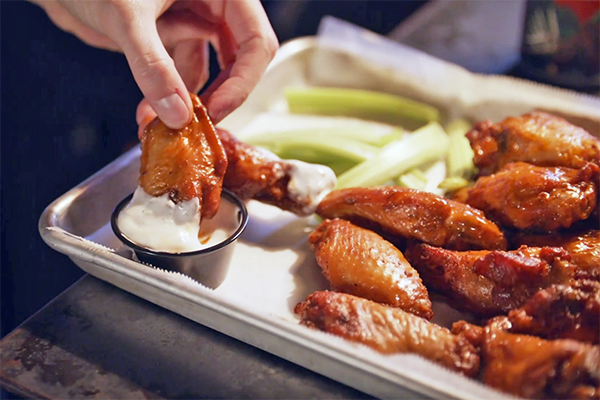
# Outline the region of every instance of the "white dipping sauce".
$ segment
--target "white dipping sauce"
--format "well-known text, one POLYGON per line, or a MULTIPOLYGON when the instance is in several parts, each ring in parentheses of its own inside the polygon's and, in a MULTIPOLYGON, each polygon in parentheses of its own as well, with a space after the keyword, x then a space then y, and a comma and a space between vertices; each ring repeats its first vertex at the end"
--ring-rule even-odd
POLYGON ((191 252, 214 246, 230 237, 239 226, 238 207, 223 197, 218 211, 213 219, 206 219, 200 224, 199 199, 195 198, 188 201, 176 203, 169 199, 168 194, 158 197, 151 196, 138 186, 129 204, 120 212, 117 223, 120 230, 128 239, 140 246, 156 251, 175 253, 191 252))
POLYGON ((307 215, 314 213, 318 206, 325 196, 333 190, 337 182, 336 176, 332 169, 323 165, 309 163, 297 160, 282 159, 273 153, 263 148, 257 147, 267 158, 279 161, 284 164, 290 165, 290 180, 287 187, 290 198, 299 203, 307 203, 302 211, 307 215))
POLYGON ((281 160, 285 163, 291 165, 290 174, 290 180, 287 187, 291 198, 300 203, 306 202, 307 205, 303 208, 303 212, 310 214, 316 211, 318 205, 327 194, 332 191, 336 184, 336 178, 335 174, 329 167, 317 164, 312 164, 296 160, 281 160))

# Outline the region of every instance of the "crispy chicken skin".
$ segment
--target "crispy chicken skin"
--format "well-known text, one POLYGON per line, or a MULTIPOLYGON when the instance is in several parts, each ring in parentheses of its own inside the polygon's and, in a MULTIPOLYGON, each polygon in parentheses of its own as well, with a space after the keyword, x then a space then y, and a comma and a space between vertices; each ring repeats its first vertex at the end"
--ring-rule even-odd
POLYGON ((509 333, 501 329, 497 329, 495 325, 485 327, 485 336, 481 352, 482 379, 484 383, 499 390, 518 396, 535 399, 546 398, 577 399, 597 399, 600 394, 600 347, 567 339, 549 341, 536 337, 509 333))
POLYGON ((598 193, 599 166, 589 163, 579 169, 560 167, 540 167, 521 162, 506 165, 502 170, 488 176, 479 178, 469 193, 466 203, 483 211, 487 217, 504 226, 521 230, 546 231, 569 227, 576 222, 589 218, 597 205, 598 193))
POLYGON ((419 240, 433 245, 460 250, 475 249, 505 249, 507 244, 504 235, 496 225, 485 217, 483 212, 467 205, 427 192, 397 187, 369 187, 367 188, 351 188, 332 191, 322 200, 317 209, 317 214, 324 218, 342 218, 364 227, 370 228, 375 227, 388 235, 419 240))
POLYGON ((510 117, 497 124, 487 121, 478 123, 473 130, 466 134, 474 151, 474 162, 481 175, 488 175, 495 172, 510 163, 520 161, 542 166, 561 166, 573 168, 582 168, 588 161, 600 165, 600 141, 583 129, 572 124, 562 118, 542 112, 536 112, 516 117, 510 117))
POLYGON ((176 203, 198 197, 200 204, 201 218, 212 218, 219 209, 222 185, 228 162, 223 146, 208 116, 206 109, 196 95, 191 94, 194 111, 191 122, 181 130, 174 130, 169 128, 157 118, 147 125, 141 138, 141 163, 139 184, 147 194, 158 197, 168 193, 170 198, 176 203))
POLYGON ((435 290, 452 299, 451 305, 456 308, 470 312, 480 317, 489 317, 507 312, 522 305, 534 294, 541 289, 555 283, 567 283, 571 281, 574 267, 569 263, 570 256, 563 248, 531 248, 525 247, 512 251, 454 251, 419 243, 411 243, 404 254, 411 264, 418 272, 429 290, 435 290))
POLYGON ((428 293, 419 276, 397 248, 376 233, 359 227, 345 220, 335 219, 323 221, 309 237, 308 241, 315 252, 316 259, 333 290, 347 293, 392 306, 428 319, 434 317, 428 293))
POLYGON ((222 129, 217 130, 226 152, 229 163, 224 179, 224 187, 244 200, 253 199, 299 215, 307 215, 315 212, 310 206, 311 199, 307 198, 300 198, 291 194, 288 188, 293 168, 291 164, 279 159, 274 155, 238 140, 230 133, 222 129))
POLYGON ((569 284, 553 285, 536 293, 519 309, 511 310, 508 315, 508 320, 511 325, 509 332, 533 335, 548 339, 572 339, 593 344, 599 344, 600 328, 600 282, 588 280, 577 280, 569 284))
POLYGON ((562 231, 549 234, 519 234, 513 237, 511 241, 517 245, 540 246, 562 247, 570 253, 572 263, 576 266, 575 274, 576 278, 600 280, 600 230, 594 229, 582 230, 562 232, 562 231))
POLYGON ((300 316, 303 325, 333 334, 370 347, 381 353, 414 353, 453 370, 472 377, 477 374, 479 367, 479 358, 476 350, 465 338, 453 334, 447 329, 400 309, 387 306, 365 299, 347 294, 321 290, 310 295, 295 307, 295 313, 300 316))

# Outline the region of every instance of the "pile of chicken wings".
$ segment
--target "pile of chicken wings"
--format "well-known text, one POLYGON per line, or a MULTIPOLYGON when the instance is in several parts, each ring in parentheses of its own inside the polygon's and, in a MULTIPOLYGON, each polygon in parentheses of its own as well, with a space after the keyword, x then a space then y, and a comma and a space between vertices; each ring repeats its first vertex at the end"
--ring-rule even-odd
POLYGON ((478 175, 473 185, 448 198, 421 191, 396 187, 351 188, 333 191, 320 204, 316 213, 324 220, 309 237, 309 242, 332 289, 313 293, 294 308, 302 324, 366 345, 382 353, 408 352, 417 354, 467 376, 474 377, 499 390, 526 398, 600 398, 600 218, 599 214, 600 178, 600 140, 563 119, 546 113, 536 112, 495 122, 479 122, 467 135, 473 149, 478 175), (470 322, 461 320, 446 328, 432 322, 433 312, 429 296, 434 293, 444 296, 450 306, 466 314, 470 322))

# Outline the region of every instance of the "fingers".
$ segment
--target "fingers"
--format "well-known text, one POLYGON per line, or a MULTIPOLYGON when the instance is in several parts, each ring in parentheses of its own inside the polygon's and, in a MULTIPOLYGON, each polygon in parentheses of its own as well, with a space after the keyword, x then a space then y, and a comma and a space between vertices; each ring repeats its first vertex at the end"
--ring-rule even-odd
POLYGON ((179 129, 185 126, 190 121, 192 105, 185 83, 176 70, 175 64, 164 47, 157 30, 154 16, 141 13, 129 17, 127 23, 120 21, 116 22, 113 38, 121 47, 127 59, 135 80, 149 104, 163 122, 168 126, 174 129, 179 129))
MULTIPOLYGON (((229 68, 223 70, 213 85, 208 89, 210 94, 207 103, 210 116, 215 124, 222 120, 226 116, 242 104, 257 83, 275 54, 278 44, 276 37, 271 27, 267 17, 258 0, 249 0, 245 1, 230 1, 226 3, 225 20, 231 30, 231 34, 237 46, 236 58, 229 68)), ((225 40, 220 40, 219 44, 227 45, 225 40)))
POLYGON ((189 92, 196 93, 204 86, 209 77, 209 55, 208 42, 204 40, 187 40, 177 44, 172 51, 172 55, 177 69, 185 84, 189 92))
MULTIPOLYGON (((203 87, 209 77, 208 62, 208 43, 203 40, 187 40, 176 45, 172 51, 173 57, 178 70, 189 92, 196 93, 203 87)), ((138 133, 138 137, 141 138, 145 126, 157 116, 147 99, 143 99, 138 106, 136 112, 136 120, 139 126, 138 133)))

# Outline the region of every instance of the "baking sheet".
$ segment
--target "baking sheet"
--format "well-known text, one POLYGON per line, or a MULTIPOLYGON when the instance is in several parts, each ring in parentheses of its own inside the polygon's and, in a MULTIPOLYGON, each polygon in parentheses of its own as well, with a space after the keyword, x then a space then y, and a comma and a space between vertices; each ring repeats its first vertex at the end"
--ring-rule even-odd
MULTIPOLYGON (((487 399, 511 398, 475 381, 458 375, 417 356, 405 354, 386 356, 336 337, 300 326, 292 311, 295 304, 314 291, 329 288, 306 242, 306 237, 315 225, 313 217, 300 218, 272 207, 252 201, 248 203, 251 221, 236 247, 229 273, 223 285, 213 291, 182 275, 151 268, 131 260, 109 229, 108 223, 113 207, 136 187, 140 149, 133 149, 52 203, 40 218, 40 234, 51 247, 70 256, 77 265, 90 274, 193 320, 380 398, 396 398, 409 392, 434 398, 487 399)), ((256 116, 266 112, 286 112, 281 89, 291 85, 321 85, 365 88, 401 94, 432 103, 441 109, 446 119, 462 116, 475 120, 489 118, 496 120, 535 109, 558 111, 597 127, 600 116, 600 102, 594 98, 510 79, 472 75, 465 70, 338 21, 330 20, 324 24, 319 37, 297 39, 283 46, 262 80, 243 106, 226 119, 221 126, 241 136, 256 116)), ((460 315, 436 301, 436 318, 446 324, 460 315)))

